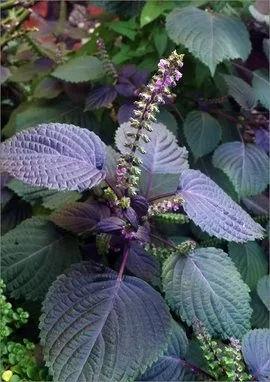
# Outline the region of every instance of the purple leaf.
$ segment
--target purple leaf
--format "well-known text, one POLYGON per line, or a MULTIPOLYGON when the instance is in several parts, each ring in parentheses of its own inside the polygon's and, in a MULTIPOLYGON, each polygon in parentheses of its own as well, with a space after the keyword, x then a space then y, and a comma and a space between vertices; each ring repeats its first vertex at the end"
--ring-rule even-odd
POLYGON ((269 130, 268 130, 260 128, 255 130, 255 141, 257 146, 258 146, 267 153, 269 153, 269 145, 270 137, 269 130))
POLYGON ((147 215, 148 210, 149 206, 147 199, 140 195, 135 195, 131 200, 131 205, 132 207, 136 212, 139 217, 143 217, 143 216, 147 215))
POLYGON ((138 218, 136 213, 132 207, 129 207, 123 210, 123 215, 126 220, 130 223, 135 230, 139 229, 138 228, 138 218))
POLYGON ((243 197, 242 201, 247 209, 248 209, 248 211, 256 215, 266 215, 266 217, 269 213, 269 199, 266 195, 262 194, 261 194, 250 197, 244 198, 243 197))
POLYGON ((132 117, 134 108, 134 104, 132 103, 128 103, 121 105, 118 111, 117 118, 119 124, 122 124, 129 121, 130 118, 132 117))
POLYGON ((185 170, 180 178, 179 193, 184 199, 183 207, 189 218, 193 220, 201 229, 209 234, 225 240, 239 242, 251 241, 263 237, 263 228, 258 224, 237 204, 214 182, 204 174, 197 170, 185 170))
MULTIPOLYGON (((157 188, 155 191, 155 196, 159 192, 156 180, 155 176, 159 174, 180 174, 184 169, 188 168, 187 156, 188 156, 187 150, 183 147, 178 146, 175 136, 161 123, 152 123, 153 131, 149 134, 150 142, 146 143, 141 140, 139 142, 140 146, 147 152, 142 155, 137 149, 136 154, 142 161, 142 168, 144 173, 142 177, 143 184, 140 187, 144 196, 149 197, 151 193, 152 188, 157 188)), ((136 132, 136 129, 130 127, 130 123, 125 123, 120 126, 116 132, 115 140, 117 148, 119 149, 122 154, 128 154, 129 150, 124 143, 131 142, 132 138, 127 135, 128 132, 136 132)), ((160 186, 164 185, 164 177, 159 177, 159 184, 160 186)))
POLYGON ((43 313, 40 324, 42 344, 44 348, 45 359, 53 375, 55 381, 77 382, 88 381, 134 381, 137 375, 143 373, 147 367, 153 363, 164 349, 169 338, 171 326, 171 317, 162 296, 145 282, 135 277, 127 276, 122 278, 111 270, 84 262, 72 267, 66 274, 62 274, 51 287, 43 305, 43 313))
POLYGON ((105 172, 103 169, 105 158, 105 146, 98 136, 92 132, 72 125, 53 123, 48 124, 43 124, 23 132, 17 134, 3 143, 2 142, 1 153, 2 171, 5 171, 16 178, 21 180, 28 184, 61 190, 76 190, 81 191, 99 184, 105 176, 105 172))
POLYGON ((109 208, 101 204, 93 203, 88 203, 76 202, 58 211, 52 215, 51 220, 57 225, 65 229, 75 233, 81 233, 94 228, 99 221, 110 216, 110 212, 109 208))
POLYGON ((158 261, 154 257, 147 253, 147 252, 138 242, 133 242, 130 247, 130 252, 128 256, 126 266, 128 270, 136 276, 154 285, 159 285, 160 281, 160 267, 158 261))
POLYGON ((103 107, 106 107, 110 105, 115 99, 117 95, 117 93, 113 86, 101 86, 101 87, 91 90, 86 100, 85 106, 85 110, 91 110, 103 107))
POLYGON ((96 228, 97 232, 102 233, 117 233, 122 231, 125 225, 125 221, 117 217, 107 217, 109 218, 102 219, 96 226, 96 228))

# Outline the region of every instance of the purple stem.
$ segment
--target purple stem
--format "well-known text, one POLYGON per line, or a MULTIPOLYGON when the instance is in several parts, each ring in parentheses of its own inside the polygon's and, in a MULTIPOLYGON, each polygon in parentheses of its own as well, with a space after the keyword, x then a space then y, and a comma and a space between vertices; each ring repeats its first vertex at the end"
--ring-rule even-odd
POLYGON ((124 248, 123 254, 122 261, 118 275, 117 279, 119 280, 123 280, 122 279, 124 272, 125 268, 129 253, 129 246, 127 243, 124 248))

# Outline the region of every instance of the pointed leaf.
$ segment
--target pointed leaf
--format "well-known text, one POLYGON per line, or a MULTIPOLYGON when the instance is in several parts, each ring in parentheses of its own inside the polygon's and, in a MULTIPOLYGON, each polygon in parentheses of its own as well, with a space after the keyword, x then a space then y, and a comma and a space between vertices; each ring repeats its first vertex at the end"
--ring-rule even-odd
POLYGON ((263 276, 267 274, 268 269, 268 265, 267 260, 260 246, 255 242, 248 242, 244 244, 229 243, 228 248, 229 254, 237 268, 242 277, 244 281, 250 288, 252 290, 256 289, 257 284, 259 279, 263 276))
POLYGON ((2 276, 7 285, 7 289, 15 299, 21 297, 31 300, 35 300, 43 298, 52 282, 72 263, 79 261, 80 257, 80 253, 75 239, 62 236, 55 229, 52 223, 39 218, 32 218, 26 220, 3 236, 2 241, 2 276))
POLYGON ((55 213, 51 216, 51 220, 57 225, 61 227, 74 233, 82 233, 86 231, 94 228, 98 222, 102 219, 110 216, 109 208, 100 204, 83 202, 78 202, 69 205, 65 208, 55 213))
POLYGON ((3 143, 1 149, 2 169, 11 175, 29 184, 44 187, 61 190, 77 190, 81 191, 96 185, 105 177, 105 172, 103 169, 105 158, 105 146, 97 135, 87 130, 71 125, 53 123, 48 125, 44 124, 39 126, 17 134, 3 143))
POLYGON ((199 111, 191 111, 187 116, 184 123, 184 131, 187 142, 193 153, 196 159, 209 153, 215 149, 219 142, 221 138, 221 127, 218 121, 208 113, 199 111))
POLYGON ((101 381, 105 382, 134 380, 138 373, 142 373, 158 356, 166 346, 170 334, 171 318, 167 308, 160 294, 143 281, 134 277, 126 276, 121 280, 114 271, 86 263, 82 263, 72 267, 68 273, 62 275, 52 286, 44 302, 40 327, 42 343, 45 348, 45 358, 55 380, 60 382, 65 381, 101 381))
POLYGON ((237 204, 215 183, 209 178, 198 170, 185 170, 180 179, 179 193, 184 199, 183 207, 189 218, 204 231, 221 239, 238 242, 250 241, 263 236, 263 228, 257 223, 237 204))
POLYGON ((257 292, 260 298, 269 311, 270 311, 270 276, 268 275, 264 275, 259 281, 257 287, 257 292))
POLYGON ((270 100, 269 89, 270 85, 269 78, 267 71, 261 70, 257 70, 253 72, 253 76, 252 85, 258 100, 260 101, 260 102, 265 108, 270 109, 270 100))
POLYGON ((72 58, 67 62, 57 67, 52 74, 55 77, 68 82, 75 82, 73 83, 86 82, 96 80, 104 76, 104 72, 103 67, 101 62, 98 58, 90 56, 80 56, 78 57, 72 58))
POLYGON ((239 58, 246 60, 250 52, 251 48, 248 32, 244 24, 238 19, 224 15, 211 12, 207 12, 194 7, 186 7, 182 9, 178 8, 174 9, 167 17, 166 29, 170 38, 177 44, 182 44, 193 54, 209 67, 212 75, 214 75, 217 64, 225 60, 239 58))
POLYGON ((239 274, 229 256, 220 249, 212 248, 199 248, 191 252, 186 256, 177 256, 173 255, 165 261, 163 271, 163 283, 166 298, 170 306, 188 325, 191 325, 197 320, 201 321, 211 335, 219 335, 223 338, 227 338, 231 336, 241 338, 249 328, 250 322, 251 310, 249 304, 249 289, 243 282, 239 274))
POLYGON ((252 375, 258 381, 269 381, 270 377, 270 329, 255 329, 246 334, 243 339, 242 346, 242 351, 244 359, 249 368, 252 375))
MULTIPOLYGON (((149 133, 150 142, 146 143, 140 140, 140 145, 146 152, 146 154, 141 154, 137 149, 136 154, 143 162, 141 167, 144 171, 144 175, 142 177, 145 183, 141 185, 144 195, 149 196, 154 194, 150 191, 155 187, 155 194, 158 194, 159 185, 164 185, 164 177, 157 176, 160 174, 179 174, 186 168, 188 168, 187 156, 188 156, 187 150, 183 147, 178 146, 175 136, 161 123, 153 123, 153 132, 149 133)), ((135 128, 130 128, 130 123, 124 123, 117 129, 115 139, 116 145, 120 152, 124 154, 129 153, 129 149, 125 145, 126 142, 132 142, 132 138, 127 136, 127 132, 136 132, 135 128)))
POLYGON ((255 195, 260 193, 268 186, 268 158, 264 151, 263 151, 254 144, 245 144, 241 142, 230 142, 222 145, 217 148, 213 156, 213 165, 225 172, 232 182, 240 198, 241 197, 255 195))
POLYGON ((186 355, 188 347, 188 340, 184 331, 181 326, 174 321, 172 321, 172 333, 170 337, 168 348, 163 355, 161 355, 158 359, 138 380, 139 381, 192 381, 192 374, 189 369, 185 368, 185 363, 184 359, 186 355))
POLYGON ((245 109, 249 110, 254 108, 256 106, 257 102, 256 96, 254 91, 251 86, 240 78, 232 75, 223 75, 224 78, 228 86, 228 91, 229 95, 231 95, 239 105, 245 109))

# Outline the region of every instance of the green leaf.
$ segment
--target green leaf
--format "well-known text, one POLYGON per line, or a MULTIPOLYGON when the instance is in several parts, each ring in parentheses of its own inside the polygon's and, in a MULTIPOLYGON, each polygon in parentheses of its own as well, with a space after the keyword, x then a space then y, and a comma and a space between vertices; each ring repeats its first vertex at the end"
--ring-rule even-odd
POLYGON ((192 151, 196 159, 205 155, 209 153, 214 150, 221 138, 221 127, 218 121, 208 113, 199 111, 191 111, 187 116, 184 122, 184 133, 187 140, 188 144, 192 151))
POLYGON ((260 102, 265 108, 270 109, 270 87, 269 76, 266 70, 257 70, 253 72, 253 76, 252 85, 257 98, 260 102))
POLYGON ((163 14, 164 10, 168 9, 169 8, 170 9, 172 5, 170 4, 171 2, 170 1, 166 2, 168 1, 163 2, 159 1, 148 0, 145 4, 142 10, 140 18, 140 26, 143 27, 153 21, 161 15, 163 14))
POLYGON ((81 56, 72 58, 67 62, 57 67, 52 74, 55 77, 63 80, 69 82, 77 83, 82 82, 86 82, 99 79, 104 76, 104 72, 103 67, 101 62, 98 58, 91 56, 81 56))
POLYGON ((255 242, 248 242, 244 244, 229 243, 228 248, 230 257, 231 257, 242 277, 244 281, 250 288, 252 290, 256 289, 257 284, 259 279, 263 276, 267 274, 268 268, 268 264, 265 256, 260 246, 255 242))
POLYGON ((66 274, 61 275, 51 287, 43 305, 43 313, 40 324, 42 344, 44 348, 45 359, 52 372, 54 381, 63 382, 101 381, 103 382, 132 381, 149 366, 153 363, 166 347, 171 329, 171 317, 167 306, 159 293, 142 280, 132 276, 119 277, 117 273, 109 269, 86 262, 74 265, 66 274))
POLYGON ((269 312, 257 294, 257 292, 256 291, 251 293, 251 307, 253 311, 251 319, 251 326, 254 328, 269 328, 269 312))
POLYGON ((223 338, 228 338, 232 336, 240 339, 250 327, 250 322, 251 310, 249 304, 249 289, 243 282, 238 272, 229 256, 220 249, 212 248, 199 248, 191 252, 186 256, 177 256, 173 255, 165 261, 163 269, 163 281, 165 296, 170 306, 188 325, 192 325, 195 320, 200 320, 211 335, 219 335, 223 338))
POLYGON ((35 300, 43 298, 52 282, 71 264, 80 260, 80 253, 78 247, 74 238, 65 237, 59 234, 55 229, 53 224, 41 218, 32 218, 24 221, 15 228, 3 236, 2 241, 2 277, 7 285, 7 289, 11 296, 15 298, 23 297, 30 300, 35 300))
POLYGON ((270 275, 264 275, 259 281, 257 287, 257 292, 260 298, 269 311, 270 311, 270 275))
POLYGON ((269 181, 268 174, 268 157, 265 152, 255 145, 253 144, 246 144, 236 141, 223 144, 216 149, 213 156, 213 165, 223 171, 229 178, 233 184, 238 194, 239 198, 255 195, 261 193, 267 186, 269 181))
POLYGON ((257 102, 256 96, 254 91, 252 87, 247 83, 240 78, 232 75, 223 75, 224 79, 228 86, 228 94, 232 96, 239 105, 245 109, 249 110, 254 108, 256 106, 257 102))
POLYGON ((34 98, 42 98, 51 99, 57 97, 62 91, 62 86, 61 82, 56 79, 52 77, 46 77, 41 80, 37 85, 34 90, 33 94, 34 98))
POLYGON ((127 21, 114 21, 109 24, 109 28, 114 31, 120 34, 121 35, 128 37, 130 40, 134 41, 137 34, 137 25, 133 18, 127 21))
POLYGON ((183 9, 175 9, 168 15, 167 20, 166 27, 169 37, 177 44, 182 44, 195 56, 208 66, 213 77, 217 64, 226 60, 240 58, 246 60, 251 50, 251 45, 248 32, 245 26, 240 20, 220 14, 213 13, 210 11, 207 12, 193 7, 187 7, 183 9))
POLYGON ((154 32, 154 36, 153 38, 156 49, 159 54, 160 58, 162 56, 166 49, 167 48, 168 40, 167 34, 165 30, 163 29, 156 29, 154 32))

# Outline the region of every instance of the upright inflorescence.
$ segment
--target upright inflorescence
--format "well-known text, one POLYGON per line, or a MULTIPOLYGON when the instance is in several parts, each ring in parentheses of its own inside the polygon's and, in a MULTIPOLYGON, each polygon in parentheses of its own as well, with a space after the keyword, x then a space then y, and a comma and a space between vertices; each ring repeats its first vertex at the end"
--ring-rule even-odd
POLYGON ((138 168, 142 161, 135 155, 138 150, 141 154, 145 154, 145 150, 140 144, 141 140, 146 143, 150 142, 150 138, 147 133, 153 131, 152 123, 156 121, 155 115, 158 113, 158 105, 165 103, 166 99, 171 98, 173 95, 169 88, 175 86, 182 76, 179 70, 183 65, 183 56, 174 51, 167 59, 161 59, 158 65, 158 72, 154 75, 149 83, 139 95, 138 99, 135 103, 135 109, 133 112, 133 117, 129 120, 131 131, 126 134, 133 140, 125 145, 131 150, 128 154, 121 156, 118 162, 117 173, 117 177, 118 185, 126 190, 129 194, 133 195, 136 194, 140 171, 138 168))
POLYGON ((97 43, 98 50, 97 53, 98 56, 102 62, 104 69, 107 74, 113 78, 114 82, 116 82, 118 78, 118 74, 116 69, 109 56, 107 50, 105 46, 104 40, 102 38, 98 38, 96 43, 97 43))

